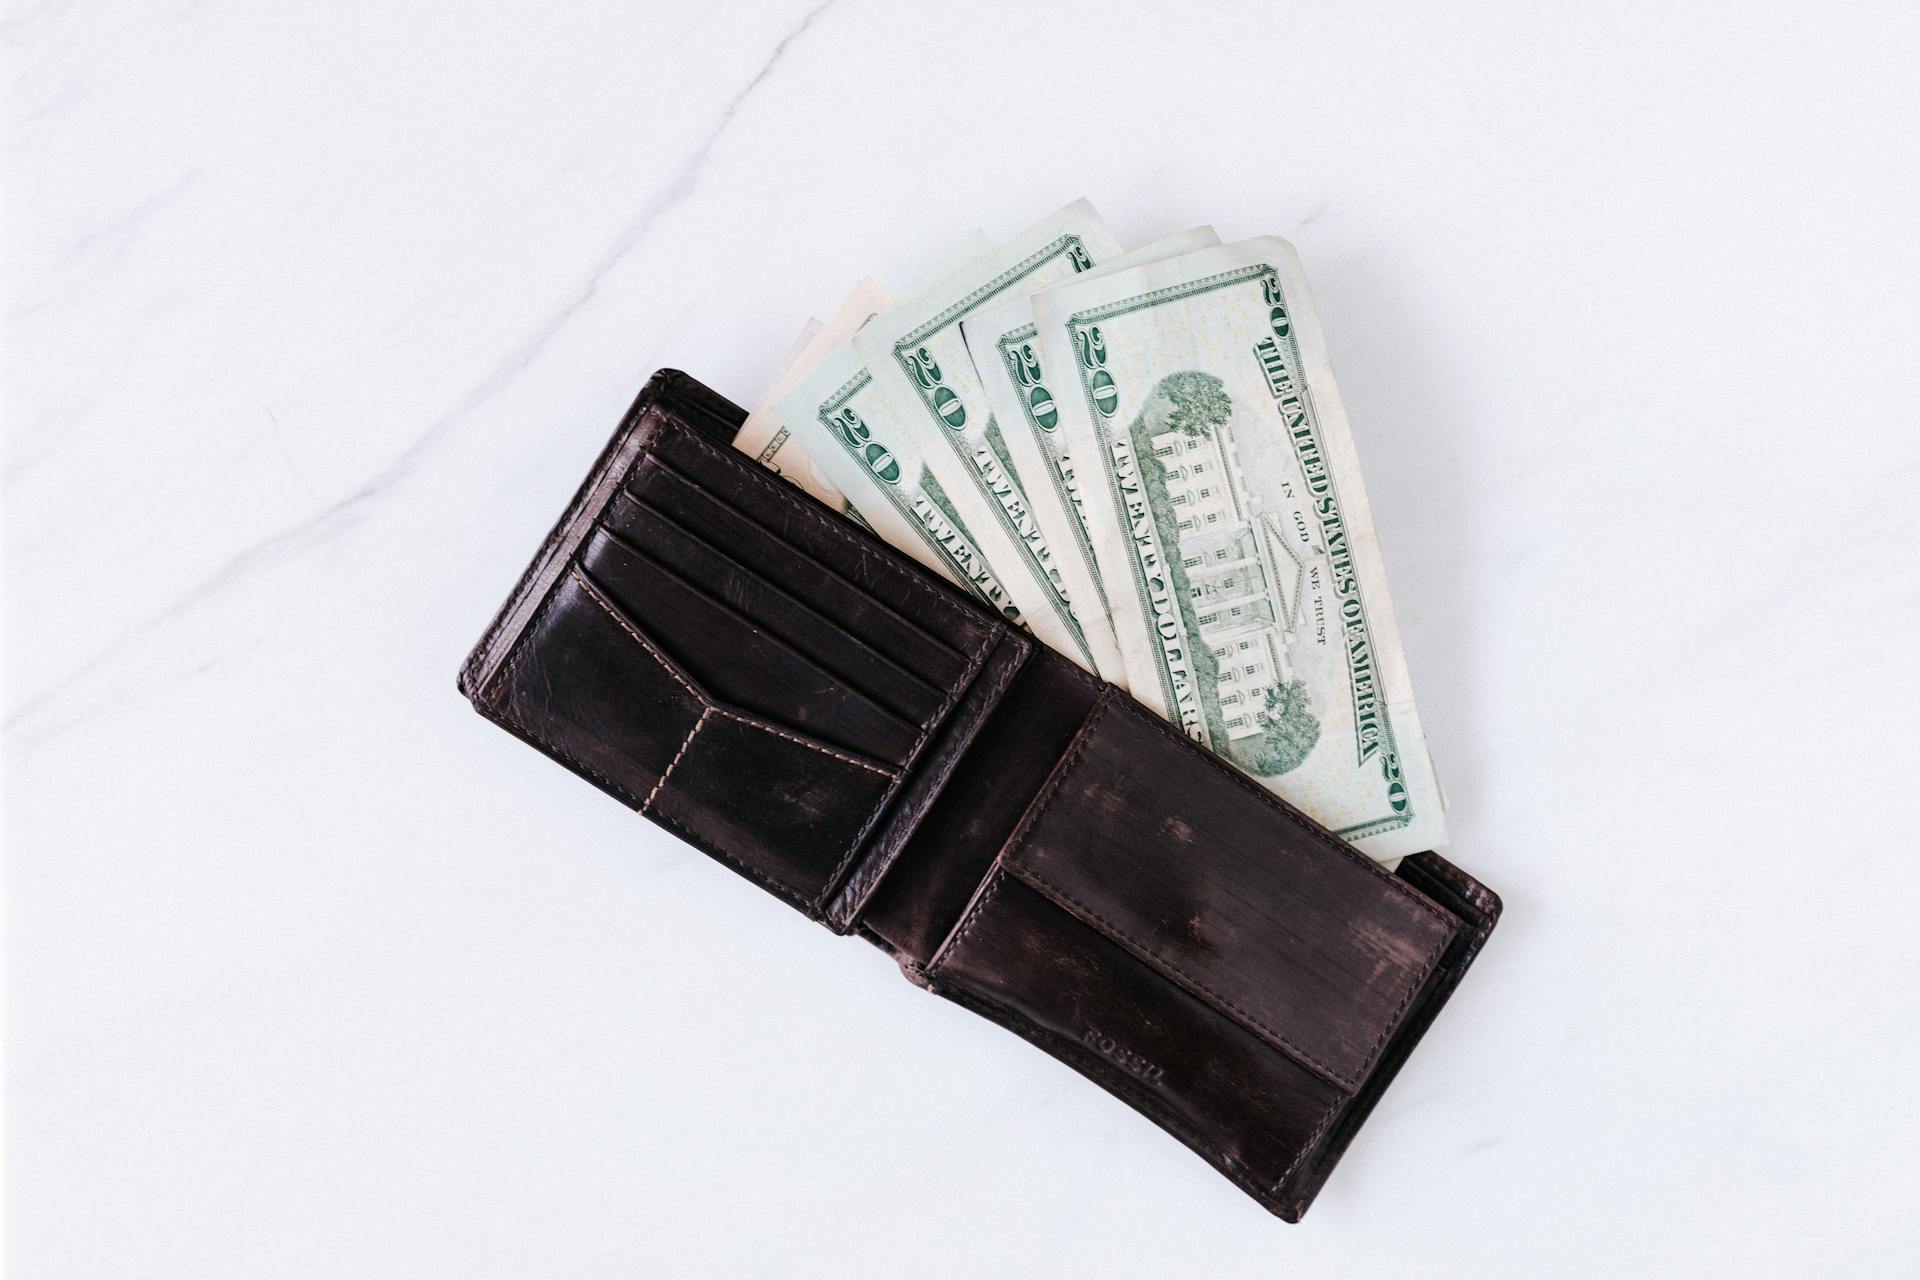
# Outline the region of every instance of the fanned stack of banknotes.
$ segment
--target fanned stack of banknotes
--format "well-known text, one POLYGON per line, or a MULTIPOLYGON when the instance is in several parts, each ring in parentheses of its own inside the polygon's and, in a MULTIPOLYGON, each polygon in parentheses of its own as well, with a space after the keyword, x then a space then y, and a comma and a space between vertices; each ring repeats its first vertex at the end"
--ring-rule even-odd
POLYGON ((1301 265, 1291 245, 1271 236, 1226 244, 1204 226, 1125 252, 1087 202, 1080 200, 997 246, 979 235, 905 298, 863 278, 828 320, 811 322, 737 438, 738 448, 996 609, 1089 671, 1116 684, 1371 857, 1385 862, 1445 843, 1444 804, 1421 729, 1353 442, 1301 265))

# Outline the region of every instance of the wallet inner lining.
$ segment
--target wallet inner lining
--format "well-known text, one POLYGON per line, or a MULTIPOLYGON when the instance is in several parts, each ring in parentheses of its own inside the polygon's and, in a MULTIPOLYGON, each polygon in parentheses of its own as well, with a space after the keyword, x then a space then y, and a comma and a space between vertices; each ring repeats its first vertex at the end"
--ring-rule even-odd
MULTIPOLYGON (((901 664, 922 673, 936 686, 948 687, 968 668, 970 645, 957 645, 950 636, 966 637, 979 623, 954 628, 943 619, 917 619, 904 605, 928 594, 916 593, 897 603, 880 594, 880 583, 867 583, 798 545, 792 530, 776 532, 653 451, 639 462, 624 489, 632 500, 666 514, 732 561, 772 582, 808 582, 814 607, 901 664)), ((863 561, 856 553, 849 568, 857 568, 863 561)), ((769 475, 768 483, 786 486, 769 475)))
POLYGON ((919 724, 946 698, 945 689, 873 647, 760 573, 715 548, 669 516, 622 493, 603 518, 602 528, 609 536, 656 561, 687 584, 706 584, 701 590, 720 599, 733 610, 895 711, 919 724))
POLYGON ((833 672, 731 608, 602 527, 583 546, 581 564, 594 585, 628 617, 646 616, 648 639, 717 700, 752 715, 777 721, 854 751, 899 765, 907 763, 923 738, 924 725, 893 712, 833 672))
MULTIPOLYGON (((588 598, 698 704, 699 712, 674 755, 676 759, 683 757, 687 746, 708 715, 716 715, 750 727, 757 728, 883 777, 898 778, 900 769, 838 749, 829 743, 787 724, 760 717, 726 702, 707 689, 645 632, 637 621, 613 601, 607 592, 583 567, 575 566, 568 574, 588 598)), ((663 770, 659 782, 664 782, 671 769, 663 770)))

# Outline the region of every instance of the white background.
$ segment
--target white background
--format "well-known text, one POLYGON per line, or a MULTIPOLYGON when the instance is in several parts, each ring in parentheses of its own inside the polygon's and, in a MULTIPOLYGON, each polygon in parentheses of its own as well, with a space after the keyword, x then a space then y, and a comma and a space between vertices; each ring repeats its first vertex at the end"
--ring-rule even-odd
POLYGON ((1920 630, 1920 129, 1913 6, 1435 5, 1420 13, 1293 5, 826 5, 116 4, 13 5, 5 157, 9 1253, 20 1277, 1053 1275, 1911 1275, 1920 1261, 1914 653, 1920 630), (454 694, 452 674, 648 372, 671 364, 750 401, 799 328, 866 270, 899 287, 976 226, 1002 236, 1084 192, 1130 245, 1197 222, 1293 239, 1310 271, 1369 481, 1420 704, 1451 799, 1452 857, 1503 893, 1508 912, 1492 943, 1298 1228, 1280 1225, 1169 1138, 1025 1043, 906 984, 879 953, 823 931, 483 722, 454 694))

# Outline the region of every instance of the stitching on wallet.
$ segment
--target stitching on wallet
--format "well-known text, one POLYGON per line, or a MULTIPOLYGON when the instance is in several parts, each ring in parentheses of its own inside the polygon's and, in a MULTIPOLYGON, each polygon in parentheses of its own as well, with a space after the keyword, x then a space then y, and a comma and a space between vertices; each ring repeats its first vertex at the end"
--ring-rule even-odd
POLYGON ((665 770, 661 774, 641 805, 640 812, 647 816, 655 798, 683 757, 697 734, 704 726, 713 713, 713 709, 708 707, 703 709, 665 770))
POLYGON ((741 723, 881 776, 889 778, 899 778, 900 770, 878 766, 856 757, 842 753, 819 743, 749 717, 734 712, 726 708, 714 707, 713 712, 721 717, 741 723))
POLYGON ((495 693, 511 682, 528 647, 529 638, 538 631, 540 625, 554 606, 559 596, 559 587, 567 575, 557 575, 549 586, 545 597, 514 640, 506 661, 496 675, 492 683, 495 693))
POLYGON ((1094 728, 1117 700, 1105 690, 1077 732, 1072 746, 1055 768, 1045 785, 1044 794, 1034 800, 1007 842, 1002 860, 1025 844, 1041 817, 1061 792, 1065 777, 1070 774, 1092 739, 1094 728))
MULTIPOLYGON (((794 608, 837 633, 835 639, 852 644, 864 659, 882 664, 928 694, 937 696, 944 690, 940 682, 915 670, 794 593, 800 588, 785 585, 769 570, 760 568, 712 540, 712 535, 689 526, 684 515, 659 504, 657 496, 646 490, 635 492, 632 480, 614 493, 595 530, 726 609, 752 620, 746 610, 717 597, 710 589, 693 581, 699 572, 666 562, 657 552, 638 545, 643 533, 616 525, 608 518, 615 502, 624 502, 645 520, 653 521, 671 531, 672 537, 698 549, 697 555, 719 560, 761 590, 773 594, 784 607, 794 608)), ((654 473, 693 492, 769 540, 775 536, 672 467, 661 464, 654 473)), ((965 653, 938 639, 891 606, 879 601, 831 569, 828 574, 862 596, 862 604, 877 604, 916 632, 960 659, 965 653)), ((887 705, 886 709, 904 720, 910 716, 887 705)), ((801 652, 808 660, 819 664, 813 654, 801 652)))
POLYGON ((629 636, 642 646, 675 681, 703 706, 702 721, 710 714, 744 724, 884 777, 899 777, 899 770, 884 768, 716 704, 702 691, 688 681, 643 635, 616 612, 596 588, 574 567, 569 568, 567 575, 629 636))
MULTIPOLYGON (((609 463, 630 440, 644 429, 650 415, 658 422, 664 419, 659 411, 659 392, 649 395, 643 394, 628 411, 605 448, 594 470, 576 492, 560 518, 542 541, 533 558, 475 648, 463 671, 477 672, 511 615, 522 602, 534 580, 545 567, 553 551, 564 541, 587 506, 595 477, 602 475, 601 467, 609 463)), ((532 619, 514 638, 514 649, 531 628, 532 619)), ((569 563, 577 554, 577 547, 568 557, 569 563)))
POLYGON ((642 803, 628 789, 578 759, 569 752, 553 743, 544 735, 524 724, 513 722, 484 703, 475 703, 476 709, 487 719, 519 737, 523 738, 588 778, 637 811, 642 803))
MULTIPOLYGON (((1267 1023, 1135 937, 1030 866, 1018 868, 1026 880, 1071 913, 1093 922, 1131 946, 1150 964, 1163 967, 1258 1030, 1294 1056, 1318 1070, 1330 1080, 1351 1091, 1356 1090, 1429 972, 1448 937, 1428 945, 1419 971, 1411 977, 1400 1002, 1364 1055, 1364 1067, 1357 1077, 1321 1061, 1267 1023)), ((1094 710, 1075 745, 1058 767, 1047 795, 1037 802, 1007 845, 1005 860, 1026 844, 1047 808, 1062 791, 1062 784, 1092 740, 1095 723, 1120 701, 1110 698, 1094 710)), ((1416 897, 1413 901, 1445 924, 1445 918, 1416 897)), ((1240 781, 1240 776, 1208 756, 1207 760, 1240 781)), ((1248 782, 1248 788, 1271 797, 1248 782)))
POLYGON ((566 574, 630 637, 651 655, 666 673, 690 695, 710 712, 713 708, 706 695, 681 675, 673 664, 667 661, 649 641, 614 610, 593 585, 587 581, 577 565, 571 565, 566 574))
MULTIPOLYGON (((645 813, 645 804, 628 790, 524 722, 512 721, 485 703, 475 703, 483 716, 533 743, 553 757, 596 783, 650 820, 667 828, 699 850, 731 867, 758 885, 811 914, 810 903, 797 892, 723 850, 663 812, 645 813)), ((558 596, 555 590, 549 594, 549 602, 558 596)), ((526 632, 535 630, 531 621, 526 632)), ((555 579, 555 587, 566 578, 555 579)))
POLYGON ((1169 959, 1156 953, 1153 948, 1028 867, 1022 878, 1072 914, 1093 922, 1134 949, 1152 966, 1162 967, 1181 978, 1187 984, 1264 1034, 1294 1056, 1313 1067, 1332 1081, 1350 1090, 1358 1089, 1358 1081, 1314 1056, 1258 1017, 1169 959))
MULTIPOLYGON (((614 527, 603 518, 594 528, 592 536, 630 560, 638 562, 736 624, 759 635, 800 664, 818 673, 883 717, 913 732, 922 729, 922 719, 896 709, 879 695, 868 690, 728 599, 726 593, 704 583, 696 572, 668 562, 656 549, 641 544, 640 535, 614 527)), ((742 565, 743 576, 753 576, 757 572, 742 565)), ((640 507, 642 511, 655 516, 650 508, 640 507)), ((937 686, 928 686, 935 693, 941 692, 937 686)), ((716 710, 725 710, 724 705, 716 703, 716 710)), ((671 517, 659 517, 670 524, 671 517)))
POLYGON ((928 962, 927 969, 928 973, 937 973, 943 966, 949 954, 958 950, 978 919, 1004 882, 1007 873, 996 864, 990 871, 986 882, 949 939, 943 943, 937 952, 928 962))
MULTIPOLYGON (((886 769, 714 704, 704 693, 681 674, 647 638, 621 616, 575 565, 567 573, 587 596, 654 659, 666 673, 703 707, 702 713, 677 752, 648 795, 640 810, 644 815, 659 820, 665 817, 651 806, 670 775, 710 716, 716 715, 800 745, 889 779, 891 783, 852 837, 827 884, 833 884, 858 851, 892 794, 901 785, 902 770, 886 769)), ((908 758, 916 754, 931 728, 923 728, 908 758)), ((728 855, 724 859, 737 868, 746 865, 728 855)), ((681 835, 691 834, 677 822, 671 824, 681 835)), ((787 894, 796 903, 808 902, 796 893, 787 894)), ((773 883, 756 874, 754 879, 763 884, 773 883)), ((695 842, 706 848, 705 842, 695 842)))
MULTIPOLYGON (((917 766, 921 751, 936 729, 944 727, 952 711, 964 693, 970 690, 981 668, 1004 639, 1003 631, 997 628, 989 631, 971 654, 961 677, 947 688, 945 698, 929 717, 908 753, 908 767, 917 766)), ((823 898, 841 885, 842 878, 865 844, 872 830, 886 810, 899 786, 905 783, 904 769, 896 783, 876 804, 845 854, 839 860, 826 882, 823 898)), ((1001 692, 1020 664, 1016 664, 997 684, 1001 692)), ((991 686, 986 692, 992 698, 996 690, 991 686)), ((875 876, 886 867, 873 870, 875 876)), ((892 866, 891 857, 884 866, 892 866)))
MULTIPOLYGON (((714 704, 605 600, 580 571, 579 559, 586 542, 583 538, 568 557, 567 568, 550 583, 545 597, 515 638, 510 652, 491 683, 490 695, 512 681, 529 646, 528 641, 558 601, 560 584, 570 578, 704 708, 701 716, 665 772, 670 773, 709 714, 715 713, 893 780, 837 864, 828 885, 837 883, 857 854, 933 733, 944 725, 955 704, 971 688, 985 660, 1004 641, 1004 626, 989 625, 972 648, 962 676, 947 687, 945 699, 923 726, 910 751, 908 765, 888 770, 714 704)), ((667 826, 697 847, 741 871, 757 883, 804 908, 810 905, 804 897, 723 851, 651 806, 667 776, 664 772, 644 800, 525 724, 509 722, 504 715, 487 715, 522 735, 655 821, 667 826)), ((824 515, 782 493, 788 508, 843 545, 851 536, 824 515)), ((910 573, 895 576, 909 591, 950 614, 956 604, 910 573)), ((655 401, 630 416, 629 431, 643 427, 650 415, 656 428, 676 426, 655 401)), ((674 433, 714 460, 726 461, 721 451, 690 430, 674 433)), ((658 449, 658 431, 655 440, 642 446, 628 466, 628 476, 658 449)), ((780 488, 780 483, 749 468, 745 473, 780 488)), ((485 640, 500 628, 505 616, 497 617, 485 640)), ((551 534, 541 553, 556 541, 551 534)))
POLYGON ((1318 1147, 1342 1109, 1343 1104, 1352 1100, 1353 1094, 1343 1097, 1337 1096, 1333 1099, 1317 1125, 1278 1179, 1272 1185, 1272 1192, 1277 1199, 1280 1191, 1292 1178, 1296 1171, 1318 1147))
POLYGON ((515 639, 507 660, 496 675, 486 698, 475 704, 488 718, 525 737, 553 756, 597 783, 638 811, 644 812, 645 804, 626 787, 616 782, 522 720, 509 720, 503 712, 495 712, 489 700, 511 684, 531 639, 559 598, 561 584, 575 575, 571 566, 568 571, 556 577, 550 585, 546 596, 515 639))
POLYGON ((649 820, 669 829, 697 849, 733 868, 753 882, 785 899, 810 916, 814 914, 811 904, 797 891, 771 878, 764 873, 721 849, 711 841, 686 827, 665 813, 657 811, 646 815, 649 820))

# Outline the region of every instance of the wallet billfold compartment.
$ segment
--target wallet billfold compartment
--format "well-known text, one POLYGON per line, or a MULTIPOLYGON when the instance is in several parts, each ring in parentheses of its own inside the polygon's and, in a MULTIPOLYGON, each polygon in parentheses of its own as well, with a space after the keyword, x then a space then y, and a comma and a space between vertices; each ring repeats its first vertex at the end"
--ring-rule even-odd
POLYGON ((909 979, 1033 1042, 1148 1117, 1284 1220, 1296 1221, 1487 938, 1501 910, 1496 896, 1433 852, 1414 855, 1391 875, 1113 687, 1038 644, 992 611, 730 447, 744 412, 682 373, 664 370, 651 379, 460 673, 459 687, 483 715, 835 932, 861 935, 893 956, 909 979))

